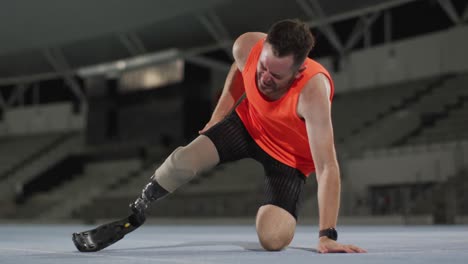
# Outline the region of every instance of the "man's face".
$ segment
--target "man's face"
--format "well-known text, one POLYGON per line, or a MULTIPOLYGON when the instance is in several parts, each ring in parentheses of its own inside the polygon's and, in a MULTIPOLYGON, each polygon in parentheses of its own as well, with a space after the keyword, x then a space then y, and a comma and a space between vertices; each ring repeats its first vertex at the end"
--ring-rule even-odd
POLYGON ((293 63, 294 65, 293 55, 291 55, 280 57, 275 56, 271 46, 269 43, 265 42, 257 66, 257 85, 262 94, 273 100, 279 99, 289 88, 296 77, 297 71, 293 71, 293 63))

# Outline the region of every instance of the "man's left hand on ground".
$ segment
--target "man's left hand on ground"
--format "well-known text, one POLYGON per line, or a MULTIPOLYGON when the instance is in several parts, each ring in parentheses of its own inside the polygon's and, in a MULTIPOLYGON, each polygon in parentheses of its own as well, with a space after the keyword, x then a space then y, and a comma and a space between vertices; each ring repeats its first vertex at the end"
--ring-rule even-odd
POLYGON ((347 245, 341 244, 327 237, 320 237, 317 249, 319 253, 366 253, 367 251, 354 245, 347 245))

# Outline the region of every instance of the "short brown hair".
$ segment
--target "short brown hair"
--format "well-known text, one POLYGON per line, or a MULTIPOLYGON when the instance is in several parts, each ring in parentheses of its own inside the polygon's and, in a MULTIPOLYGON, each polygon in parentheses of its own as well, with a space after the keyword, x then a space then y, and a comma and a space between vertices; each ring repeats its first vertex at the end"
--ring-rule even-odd
POLYGON ((307 57, 314 45, 315 39, 310 30, 309 26, 303 22, 297 19, 285 19, 287 20, 282 20, 275 23, 269 29, 266 40, 272 46, 274 54, 279 57, 287 56, 292 54, 294 58, 294 67, 299 68, 307 57))

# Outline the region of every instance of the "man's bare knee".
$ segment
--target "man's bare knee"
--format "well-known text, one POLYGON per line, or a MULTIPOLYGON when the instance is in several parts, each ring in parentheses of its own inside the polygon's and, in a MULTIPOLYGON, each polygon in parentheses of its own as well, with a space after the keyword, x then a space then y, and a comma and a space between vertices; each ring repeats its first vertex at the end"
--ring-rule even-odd
POLYGON ((258 212, 256 221, 257 233, 261 245, 265 250, 272 251, 278 251, 283 249, 290 244, 294 236, 296 221, 293 216, 283 209, 273 205, 265 205, 260 208, 258 212))
POLYGON ((288 239, 289 238, 282 238, 280 235, 276 234, 262 234, 264 235, 259 235, 259 241, 261 245, 265 250, 270 251, 279 251, 285 248, 289 245, 292 238, 288 239))

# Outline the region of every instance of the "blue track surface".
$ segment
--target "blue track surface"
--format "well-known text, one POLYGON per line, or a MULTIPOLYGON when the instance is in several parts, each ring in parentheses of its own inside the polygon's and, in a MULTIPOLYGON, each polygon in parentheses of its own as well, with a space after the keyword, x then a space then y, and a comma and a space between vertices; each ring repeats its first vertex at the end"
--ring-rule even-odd
POLYGON ((316 226, 299 226, 293 241, 288 249, 278 252, 266 252, 261 249, 253 226, 191 226, 145 225, 110 247, 97 253, 81 253, 76 250, 71 240, 71 233, 93 228, 95 226, 61 225, 0 225, 0 264, 17 264, 22 263, 46 264, 57 263, 64 264, 101 263, 105 264, 116 263, 174 263, 178 264, 225 263, 325 263, 329 264, 388 263, 468 263, 468 226, 384 227, 380 226, 364 227, 340 227, 340 241, 344 243, 352 243, 369 250, 368 254, 318 254, 315 249, 317 240, 316 226))

